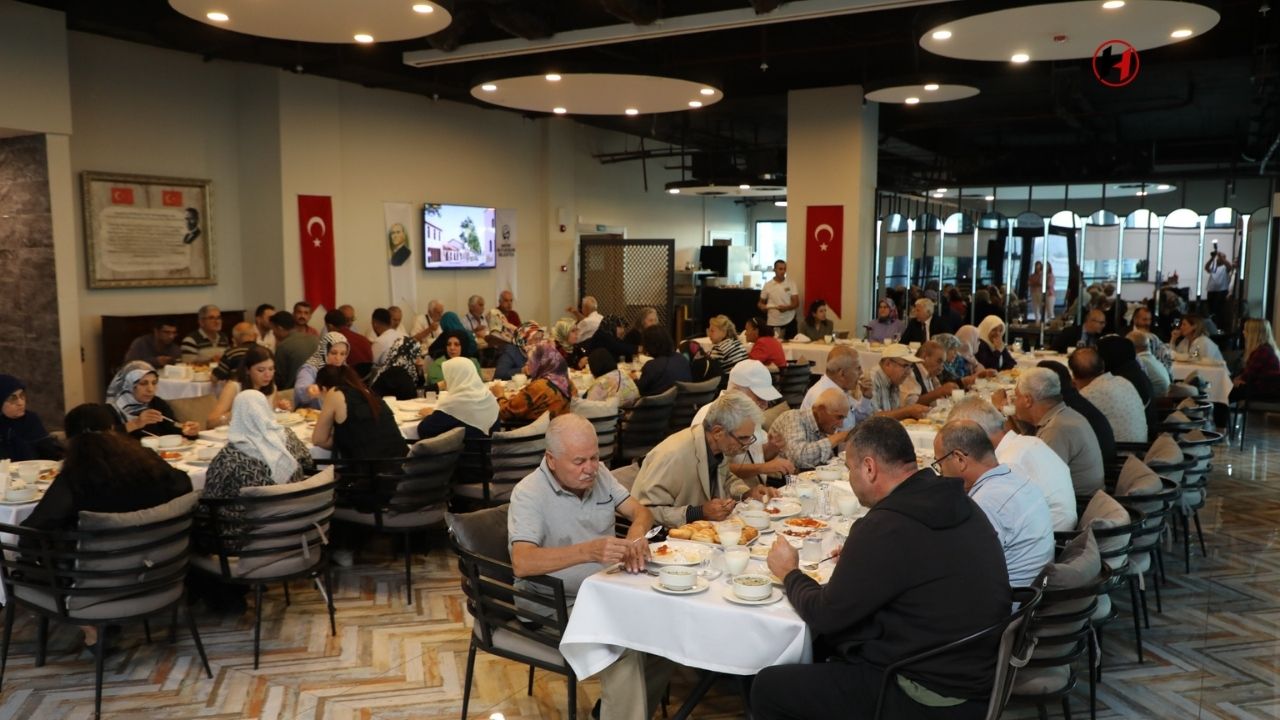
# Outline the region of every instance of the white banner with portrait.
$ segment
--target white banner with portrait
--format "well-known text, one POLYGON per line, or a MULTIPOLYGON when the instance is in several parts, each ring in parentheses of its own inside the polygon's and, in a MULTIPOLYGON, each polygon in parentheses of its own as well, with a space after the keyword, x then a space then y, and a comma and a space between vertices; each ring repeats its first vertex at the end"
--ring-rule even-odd
POLYGON ((387 254, 390 283, 390 305, 400 306, 405 319, 412 319, 418 311, 416 275, 421 262, 422 242, 422 225, 419 215, 421 206, 413 203, 395 202, 384 202, 385 244, 387 254))
POLYGON ((514 295, 518 295, 517 284, 516 239, 517 235, 516 210, 497 208, 495 214, 497 243, 495 300, 502 291, 509 290, 514 295))

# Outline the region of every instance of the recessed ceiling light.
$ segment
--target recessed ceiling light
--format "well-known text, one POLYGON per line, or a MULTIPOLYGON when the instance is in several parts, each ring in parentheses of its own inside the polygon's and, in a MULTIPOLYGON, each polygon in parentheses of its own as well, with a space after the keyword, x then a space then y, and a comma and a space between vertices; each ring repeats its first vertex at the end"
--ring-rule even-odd
POLYGON ((567 109, 563 107, 553 107, 553 113, 558 114, 563 114, 567 113, 567 109))
POLYGON ((207 12, 206 17, 210 20, 216 22, 226 22, 230 19, 226 13, 217 11, 207 12))
POLYGON ((905 98, 904 103, 908 105, 912 105, 920 103, 919 97, 914 97, 909 97, 905 98))
POLYGON ((930 83, 923 86, 923 90, 930 92, 937 91, 940 86, 936 83, 930 83))
POLYGON ((933 194, 934 199, 935 198, 940 198, 944 197, 944 193, 938 192, 933 194))
POLYGON ((429 14, 435 11, 432 5, 424 3, 419 3, 412 6, 413 11, 420 14, 429 14))
POLYGON ((678 188, 671 188, 666 191, 670 194, 671 194, 675 195, 680 193, 680 189, 678 188))
POLYGON ((1160 184, 1158 185, 1157 186, 1157 190, 1166 191, 1171 189, 1171 186, 1167 184, 1160 184))
POLYGON ((1016 63, 1027 63, 1030 59, 1029 55, 1025 53, 1015 53, 1011 58, 1011 62, 1016 63))
POLYGON ((931 37, 935 40, 946 40, 952 38, 952 32, 948 30, 939 30, 932 33, 931 37))
POLYGON ((355 41, 362 44, 369 44, 374 42, 374 39, 372 35, 365 33, 358 33, 353 36, 355 41))
POLYGON ((748 184, 741 184, 737 187, 742 190, 747 190, 751 188, 752 187, 748 184))
POLYGON ((700 101, 695 100, 688 103, 689 107, 694 108, 699 108, 704 104, 700 101))
POLYGON ((988 195, 983 198, 987 201, 993 201, 995 200, 995 196, 993 195, 988 195))
POLYGON ((1193 33, 1192 29, 1187 29, 1183 28, 1172 31, 1170 35, 1172 38, 1179 39, 1190 37, 1193 33))
POLYGON ((944 187, 940 187, 935 190, 936 193, 944 193, 948 192, 949 188, 944 187))
POLYGON ((787 207, 787 201, 785 200, 776 200, 778 201, 774 201, 774 205, 777 207, 787 207))
POLYGON ((704 96, 711 96, 715 94, 715 90, 709 87, 705 87, 700 89, 700 94, 704 96))
POLYGON ((481 85, 481 89, 486 92, 494 92, 498 89, 496 84, 490 83, 486 83, 481 85))
POLYGON ((1136 191, 1136 196, 1145 196, 1149 193, 1148 192, 1143 190, 1136 191))
POLYGON ((552 82, 557 82, 562 79, 561 75, 556 73, 549 73, 545 75, 545 80, 552 82))
POLYGON ((639 114, 639 110, 635 108, 626 108, 624 111, 625 114, 629 116, 634 116, 639 114))
POLYGON ((1105 9, 1119 9, 1125 5, 1125 0, 1108 0, 1101 5, 1105 9))

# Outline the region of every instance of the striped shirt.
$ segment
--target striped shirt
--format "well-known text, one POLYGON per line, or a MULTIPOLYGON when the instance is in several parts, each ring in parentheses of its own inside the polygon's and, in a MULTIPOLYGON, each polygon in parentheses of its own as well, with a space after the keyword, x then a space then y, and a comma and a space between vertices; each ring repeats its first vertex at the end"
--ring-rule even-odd
POLYGON ((229 341, 219 332, 211 340, 202 330, 198 329, 183 338, 181 346, 182 360, 187 363, 196 362, 210 362, 214 356, 225 352, 229 347, 229 341))
POLYGON ((735 365, 744 360, 748 359, 748 354, 737 338, 727 336, 711 348, 709 356, 720 361, 723 372, 728 373, 735 365))

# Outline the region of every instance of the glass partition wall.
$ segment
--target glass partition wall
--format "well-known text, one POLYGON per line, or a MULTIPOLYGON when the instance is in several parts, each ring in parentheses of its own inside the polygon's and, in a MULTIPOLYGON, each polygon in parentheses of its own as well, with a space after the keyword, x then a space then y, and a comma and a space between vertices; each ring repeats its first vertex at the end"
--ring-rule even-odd
MULTIPOLYGON (((1276 291, 1272 268, 1277 264, 1273 216, 1267 206, 1246 211, 1228 206, 1199 211, 1186 206, 1160 213, 1144 206, 1132 209, 1134 198, 1094 200, 1105 207, 1082 215, 1075 209, 1035 212, 1031 193, 1022 190, 1028 209, 1008 217, 992 208, 993 203, 969 203, 964 195, 945 212, 943 203, 916 206, 912 217, 899 212, 887 213, 876 222, 875 297, 896 296, 905 299, 910 289, 939 291, 939 312, 944 312, 951 287, 969 302, 965 323, 978 323, 982 313, 999 312, 1028 339, 1045 344, 1047 333, 1081 321, 1096 296, 1116 313, 1107 324, 1119 331, 1127 327, 1129 314, 1140 304, 1152 304, 1158 326, 1167 331, 1174 318, 1193 311, 1213 318, 1222 333, 1236 333, 1246 317, 1267 317, 1276 291), (1126 213, 1104 209, 1113 202, 1126 213)), ((1089 199, 1070 202, 1077 209, 1089 199)))

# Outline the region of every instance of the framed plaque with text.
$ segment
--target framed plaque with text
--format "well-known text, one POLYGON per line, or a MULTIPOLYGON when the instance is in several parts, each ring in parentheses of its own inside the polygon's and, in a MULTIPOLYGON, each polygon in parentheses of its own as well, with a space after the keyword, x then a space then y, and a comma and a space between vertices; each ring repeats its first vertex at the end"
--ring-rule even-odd
POLYGON ((80 174, 89 288, 154 287, 216 284, 211 216, 211 180, 121 174, 86 171, 80 174))

